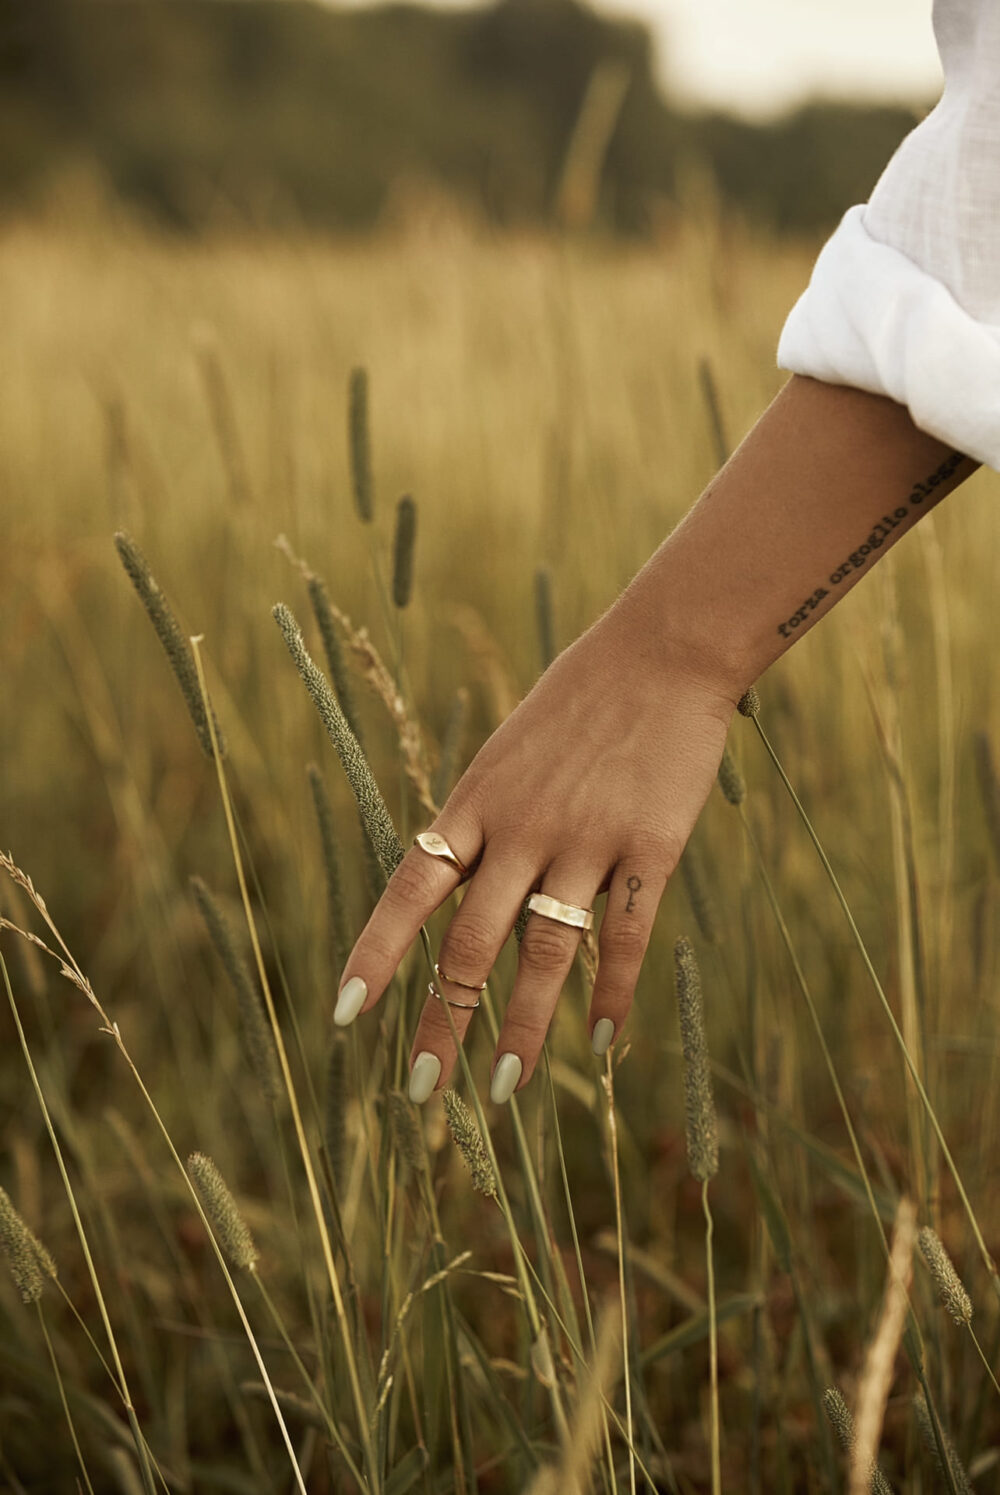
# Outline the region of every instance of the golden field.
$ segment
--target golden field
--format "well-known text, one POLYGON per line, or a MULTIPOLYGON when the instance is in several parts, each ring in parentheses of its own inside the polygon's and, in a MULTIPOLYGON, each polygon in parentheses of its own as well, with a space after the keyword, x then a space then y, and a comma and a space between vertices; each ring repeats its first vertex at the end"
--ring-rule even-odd
MULTIPOLYGON (((761 681, 761 722, 829 857, 965 1187, 967 1211, 827 873, 752 721, 737 717, 729 744, 749 787, 739 810, 714 794, 665 899, 613 1079, 614 1112, 586 1036, 583 965, 563 995, 545 1066, 509 1112, 488 1105, 489 1015, 474 1030, 460 1093, 481 1098, 503 1180, 505 1207, 475 1192, 435 1096, 419 1114, 396 1100, 427 975, 417 949, 378 1010, 335 1041, 330 1020, 338 968, 370 906, 357 817, 341 768, 270 616, 274 602, 289 604, 318 663, 324 654, 297 555, 393 668, 433 769, 458 690, 467 691, 464 762, 540 672, 535 573, 549 577, 556 644, 565 644, 607 605, 712 477, 717 461, 699 366, 712 368, 729 445, 736 445, 786 377, 773 364, 778 333, 819 245, 774 242, 719 220, 705 205, 648 245, 488 237, 441 208, 397 234, 363 241, 156 238, 123 221, 8 223, 0 234, 2 675, 0 845, 30 877, 105 1014, 38 947, 7 931, 0 942, 25 1040, 6 1016, 0 1183, 56 1260, 62 1289, 46 1282, 41 1317, 0 1280, 0 1470, 12 1490, 92 1489, 477 1491, 711 1489, 708 1302, 701 1191, 687 1173, 672 945, 690 935, 701 964, 722 1149, 712 1188, 723 1489, 792 1492, 847 1488, 820 1395, 835 1384, 852 1405, 887 1281, 873 1201, 888 1235, 903 1194, 943 1239, 974 1302, 972 1326, 991 1366, 1000 1343, 1000 1306, 983 1254, 999 1248, 997 918, 1000 803, 986 749, 1000 729, 990 617, 1000 538, 996 474, 980 471, 761 681), (111 540, 132 533, 207 665, 260 941, 302 1127, 284 1086, 269 1100, 248 1064, 233 991, 207 938, 188 880, 203 877, 251 956, 218 780, 111 540), (260 1264, 233 1277, 249 1336, 152 1105, 178 1152, 214 1158, 255 1236, 260 1264), (362 525, 351 501, 346 389, 356 366, 368 370, 376 520, 362 525), (418 508, 413 599, 402 612, 385 601, 396 500, 406 493, 418 508), (328 789, 344 886, 344 926, 330 932, 323 855, 306 768, 315 762, 328 789), (765 877, 816 1011, 856 1134, 855 1153, 765 877), (63 1154, 69 1189, 59 1175, 26 1052, 63 1154), (249 1335, 279 1396, 285 1441, 249 1335), (585 1293, 600 1343, 595 1381, 585 1293)), ((976 1490, 996 1489, 1000 1394, 969 1333, 948 1317, 916 1252, 909 1357, 899 1353, 882 1431, 880 1463, 893 1489, 963 1489, 961 1470, 935 1468, 911 1408, 921 1380, 976 1490)), ((405 845, 427 817, 404 779, 393 721, 358 673, 354 684, 367 752, 405 845)), ((0 869, 0 915, 56 943, 25 891, 0 869)), ((516 956, 507 950, 492 991, 501 1005, 516 956)))

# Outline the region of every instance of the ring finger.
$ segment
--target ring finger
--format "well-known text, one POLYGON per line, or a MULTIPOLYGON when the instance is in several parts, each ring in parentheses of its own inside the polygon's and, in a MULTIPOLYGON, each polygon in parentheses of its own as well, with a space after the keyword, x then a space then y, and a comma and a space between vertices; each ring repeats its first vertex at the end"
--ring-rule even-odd
MULTIPOLYGON (((493 1102, 503 1103, 531 1077, 563 986, 580 943, 581 928, 539 912, 531 912, 521 944, 517 976, 498 1039, 490 1091, 493 1102)), ((589 912, 605 873, 573 864, 556 862, 547 870, 542 883, 542 893, 582 913, 589 912)))

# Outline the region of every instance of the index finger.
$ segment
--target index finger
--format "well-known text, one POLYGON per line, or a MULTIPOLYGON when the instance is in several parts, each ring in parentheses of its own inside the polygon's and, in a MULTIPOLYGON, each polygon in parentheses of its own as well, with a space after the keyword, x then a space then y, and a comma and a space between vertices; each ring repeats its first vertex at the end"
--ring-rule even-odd
MULTIPOLYGON (((348 1026, 360 1012, 376 1004, 426 920, 464 880, 461 871, 441 854, 435 856, 415 844, 399 863, 353 949, 342 972, 333 1019, 338 1026, 348 1026)), ((465 868, 470 868, 480 854, 483 835, 470 818, 444 812, 430 828, 465 868)))

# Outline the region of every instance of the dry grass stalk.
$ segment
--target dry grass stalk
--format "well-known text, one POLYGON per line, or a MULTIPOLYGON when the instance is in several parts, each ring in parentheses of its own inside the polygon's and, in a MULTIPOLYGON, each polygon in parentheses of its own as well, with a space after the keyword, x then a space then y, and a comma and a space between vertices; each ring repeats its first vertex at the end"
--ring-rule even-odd
MULTIPOLYGON (((4 1189, 0 1188, 0 1250, 5 1258, 22 1302, 27 1305, 40 1299, 44 1284, 42 1251, 46 1263, 52 1263, 52 1259, 36 1240, 4 1189)), ((50 1276, 56 1276, 53 1262, 51 1271, 44 1267, 50 1276)))
POLYGON ((444 1089, 442 1095, 447 1123, 453 1139, 468 1167, 474 1187, 489 1198, 498 1198, 498 1192, 492 1164, 474 1117, 459 1095, 453 1089, 444 1089))
MULTIPOLYGON (((843 1396, 836 1387, 830 1387, 823 1394, 822 1398, 824 1409, 845 1454, 850 1455, 855 1445, 856 1439, 854 1420, 843 1396)), ((875 1495, 892 1495, 891 1487, 877 1465, 873 1465, 870 1471, 868 1489, 875 1495)))
MULTIPOLYGON (((117 552, 161 643, 182 693, 203 751, 207 757, 212 758, 212 739, 189 640, 183 632, 165 595, 154 578, 144 555, 132 537, 122 530, 113 536, 117 552)), ((223 735, 213 712, 213 720, 220 756, 225 757, 226 749, 223 735)))
MULTIPOLYGON (((917 1393, 912 1401, 918 1426, 925 1445, 942 1477, 947 1479, 947 1474, 941 1463, 941 1455, 930 1412, 923 1393, 917 1393)), ((950 1437, 943 1427, 939 1426, 938 1430, 948 1463, 952 1481, 959 1495, 974 1495, 973 1487, 950 1437)))
POLYGON ((348 935, 348 922, 343 890, 343 882, 332 808, 323 778, 317 765, 310 762, 306 770, 314 806, 320 839, 326 890, 330 946, 335 969, 338 973, 343 970, 351 945, 348 935))
POLYGON ((272 610, 283 637, 339 757, 359 807, 366 833, 374 849, 383 873, 388 880, 403 857, 404 852, 390 815, 367 761, 327 681, 309 655, 294 617, 286 606, 279 604, 272 610))
POLYGON ((974 747, 976 770, 987 830, 997 865, 1000 866, 1000 777, 997 773, 992 747, 988 734, 983 730, 974 735, 974 747))
POLYGON ((431 787, 424 743, 419 725, 412 718, 392 675, 364 627, 356 628, 348 616, 331 603, 329 610, 346 637, 350 649, 365 681, 387 709, 395 727, 404 769, 422 806, 431 815, 436 815, 438 808, 431 787))
POLYGON ((281 1096, 282 1088, 273 1039, 258 991, 253 982, 247 965, 237 949, 231 930, 214 896, 200 877, 192 876, 190 885, 213 947, 228 977, 236 996, 243 1044, 250 1067, 266 1099, 275 1105, 281 1096))
POLYGON ((351 370, 349 378, 348 417, 348 433, 352 490, 358 516, 366 525, 373 521, 373 501, 369 422, 368 377, 366 368, 356 367, 351 370))
POLYGON ((685 1066, 686 1131, 688 1160, 691 1174, 703 1184, 716 1173, 718 1168, 717 1122, 704 1021, 700 974, 693 948, 689 940, 681 936, 676 942, 674 951, 675 969, 675 987, 685 1066))
POLYGON ((417 516, 416 506, 413 498, 407 495, 399 499, 397 506, 393 545, 393 563, 391 590, 394 605, 401 610, 408 605, 412 594, 417 516))
POLYGON ((913 1253, 917 1238, 916 1206, 904 1197, 897 1208, 884 1302, 877 1330, 867 1352, 858 1390, 856 1417, 856 1439, 851 1453, 848 1495, 862 1495, 869 1488, 897 1355, 909 1307, 908 1292, 912 1277, 913 1253))
POLYGON ((256 1268, 258 1254, 250 1231, 227 1185, 213 1160, 202 1153, 193 1153, 188 1158, 187 1169, 221 1247, 235 1267, 253 1272, 256 1268))
POLYGON ((241 441, 229 384, 222 362, 216 337, 211 328, 199 328, 195 338, 195 351, 205 390, 213 432, 217 443, 232 502, 238 507, 246 507, 252 497, 247 464, 241 441))
POLYGON ((727 747, 723 752, 718 772, 718 781, 720 789, 727 802, 736 807, 742 804, 746 796, 746 783, 727 747))
POLYGON ((931 1227, 923 1227, 918 1234, 919 1246, 942 1303, 957 1324, 969 1324, 973 1314, 972 1302, 948 1254, 939 1238, 931 1227))

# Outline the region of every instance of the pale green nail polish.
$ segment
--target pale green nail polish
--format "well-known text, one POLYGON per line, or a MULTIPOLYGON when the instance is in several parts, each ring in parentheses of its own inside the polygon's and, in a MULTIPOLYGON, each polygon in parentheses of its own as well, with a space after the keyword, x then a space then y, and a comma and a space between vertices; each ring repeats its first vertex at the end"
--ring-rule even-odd
POLYGON ((592 1052, 599 1057, 604 1056, 608 1049, 614 1036, 615 1026, 612 1020, 607 1018, 601 1018, 595 1024, 592 1033, 592 1052))
POLYGON ((514 1092, 522 1074, 522 1061, 515 1053, 505 1053, 500 1058, 494 1071, 490 1089, 491 1100, 496 1104, 506 1103, 514 1092))
POLYGON ((333 1015, 335 1024, 339 1026, 347 1026, 355 1019, 367 998, 367 985, 360 977, 355 976, 346 982, 339 994, 333 1015))
POLYGON ((422 1051, 417 1055, 411 1070, 408 1090, 409 1100, 415 1104, 423 1104, 433 1091, 441 1072, 441 1060, 430 1051, 422 1051))

